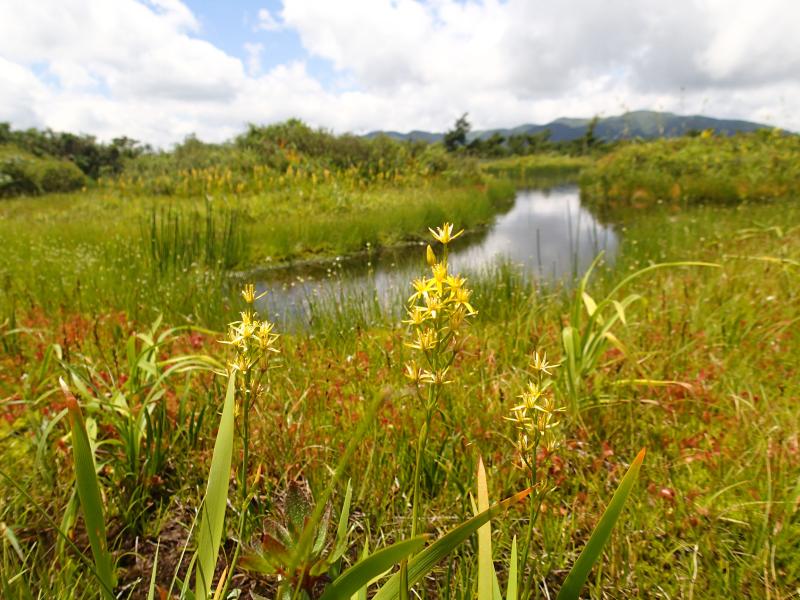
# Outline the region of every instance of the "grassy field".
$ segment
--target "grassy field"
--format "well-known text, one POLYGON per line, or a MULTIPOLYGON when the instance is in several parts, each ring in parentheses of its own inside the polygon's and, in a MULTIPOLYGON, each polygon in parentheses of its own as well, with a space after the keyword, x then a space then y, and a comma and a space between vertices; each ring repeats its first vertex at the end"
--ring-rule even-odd
MULTIPOLYGON (((437 538, 474 515, 471 494, 482 508, 478 458, 486 465, 488 503, 533 486, 530 498, 513 504, 491 522, 491 554, 504 595, 510 571, 519 584, 518 597, 553 598, 638 451, 648 448, 638 481, 581 594, 594 598, 792 598, 800 594, 800 377, 800 208, 790 186, 762 201, 740 196, 725 202, 655 202, 612 213, 623 239, 615 265, 598 265, 584 290, 536 284, 507 265, 468 278, 468 305, 444 302, 450 318, 436 326, 457 342, 427 347, 413 331, 426 329, 372 314, 369 320, 333 304, 314 330, 298 334, 247 333, 264 345, 242 345, 248 303, 225 285, 225 267, 262 259, 357 250, 365 243, 391 243, 448 219, 472 227, 488 219, 509 192, 488 187, 416 187, 415 195, 383 185, 339 213, 335 204, 313 213, 291 212, 299 190, 238 197, 226 208, 213 207, 213 235, 208 233, 206 206, 186 208, 187 199, 126 198, 107 190, 2 202, 3 323, 0 327, 2 597, 98 597, 105 576, 120 597, 146 598, 152 582, 154 594, 209 589, 187 574, 191 557, 214 570, 212 513, 200 510, 204 494, 223 493, 220 555, 211 588, 220 580, 246 597, 273 597, 280 582, 299 582, 297 597, 315 596, 368 546, 370 552, 422 532, 437 538), (317 569, 303 570, 279 551, 289 538, 302 547, 307 484, 333 541, 296 556, 316 556, 317 569), (239 365, 235 413, 226 395, 225 364, 239 365), (537 419, 519 424, 519 405, 535 400, 537 419), (404 376, 412 365, 430 365, 432 384, 418 373, 404 376), (536 352, 561 365, 552 369, 532 360, 536 352), (225 234, 243 222, 253 235, 225 234), (330 495, 332 515, 325 521, 323 499, 330 495), (168 227, 171 209, 186 220, 168 227), (78 403, 58 388, 62 376, 78 403)), ((411 592, 430 599, 486 597, 486 529, 449 552, 411 592)), ((641 156, 660 155, 660 143, 635 148, 641 156)), ((695 161, 715 159, 694 141, 695 161)), ((636 186, 659 198, 660 187, 637 181, 636 186)), ((420 277, 430 271, 421 252, 420 277)), ((433 243, 437 261, 442 262, 442 245, 433 243)))

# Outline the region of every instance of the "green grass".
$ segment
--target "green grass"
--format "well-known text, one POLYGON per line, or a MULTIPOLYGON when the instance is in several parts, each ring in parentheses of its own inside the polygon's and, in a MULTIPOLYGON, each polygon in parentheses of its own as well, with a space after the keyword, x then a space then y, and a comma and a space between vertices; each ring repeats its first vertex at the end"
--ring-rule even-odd
POLYGON ((482 167, 485 172, 497 177, 503 177, 512 179, 520 185, 541 188, 563 185, 565 181, 576 180, 581 171, 589 167, 594 163, 594 159, 584 156, 570 156, 554 154, 542 154, 538 155, 520 156, 483 162, 482 167))
POLYGON ((581 173, 582 196, 592 205, 613 214, 615 218, 626 211, 636 211, 662 204, 678 208, 698 204, 734 204, 742 202, 755 202, 780 198, 797 198, 800 193, 800 136, 764 131, 721 138, 705 134, 692 138, 678 138, 626 144, 597 161, 595 165, 581 173))
MULTIPOLYGON (((700 598, 794 597, 800 584, 800 422, 797 417, 800 374, 800 203, 792 196, 763 202, 663 204, 621 214, 622 242, 615 265, 599 267, 586 290, 601 300, 626 276, 655 263, 683 261, 717 262, 721 268, 676 267, 652 271, 621 291, 643 297, 626 308, 626 324, 613 329, 627 352, 609 347, 583 378, 582 399, 564 415, 563 445, 544 461, 550 487, 534 528, 529 564, 520 566, 520 578, 533 581, 533 597, 554 597, 629 465, 642 447, 648 447, 640 478, 583 593, 592 598, 623 597, 700 598)), ((152 275, 135 223, 149 214, 147 203, 94 195, 17 200, 1 204, 3 295, 9 321, 0 328, 0 450, 2 467, 31 498, 3 479, 0 485, 0 589, 5 597, 96 597, 97 586, 84 561, 92 552, 74 496, 71 444, 56 381, 66 366, 87 374, 87 432, 94 451, 105 506, 108 538, 121 586, 144 598, 159 542, 157 583, 169 589, 180 555, 204 491, 224 392, 222 380, 207 371, 177 372, 156 386, 151 385, 169 357, 208 354, 223 362, 230 357, 219 335, 197 329, 175 332, 147 360, 130 370, 129 338, 137 332, 149 335, 150 320, 163 311, 169 323, 183 323, 182 313, 212 328, 237 319, 242 302, 226 291, 222 272, 199 269, 152 275), (131 407, 158 393, 153 423, 160 423, 142 450, 135 516, 130 515, 131 454, 115 429, 120 414, 103 403, 123 389, 131 407), (66 529, 78 550, 63 541, 46 515, 66 529), (164 462, 155 478, 147 466, 156 458, 164 462), (132 386, 129 373, 151 373, 132 386), (62 359, 49 349, 58 343, 62 359)), ((426 409, 409 394, 402 367, 411 355, 406 329, 388 314, 330 300, 309 332, 281 335, 280 353, 249 416, 252 544, 261 543, 261 518, 274 519, 290 481, 303 477, 319 499, 375 393, 384 386, 389 394, 336 486, 332 506, 339 507, 349 478, 353 489, 349 544, 341 568, 355 561, 367 543, 372 551, 408 535, 416 442, 426 409)), ((528 363, 535 348, 560 361, 562 332, 575 299, 570 288, 538 286, 507 265, 469 278, 478 315, 443 396, 420 468, 421 530, 438 536, 473 515, 470 497, 480 456, 486 463, 489 499, 505 498, 527 486, 528 474, 515 466, 514 425, 505 418, 530 378, 528 363)), ((439 564, 422 587, 429 598, 473 598, 477 590, 478 547, 473 538, 439 564)), ((513 538, 521 547, 530 507, 520 504, 491 522, 493 557, 504 590, 513 538)), ((404 190, 382 190, 372 201, 388 212, 352 207, 338 223, 365 223, 363 231, 403 213, 404 190)), ((229 510, 216 574, 236 553, 236 512, 229 510)), ((243 574, 232 585, 270 596, 276 580, 243 574)), ((465 199, 491 196, 465 188, 442 200, 446 217, 465 199)), ((554 395, 563 405, 570 392, 565 368, 554 373, 554 395)), ((418 228, 409 208, 407 225, 422 233, 442 215, 432 212, 418 228)), ((258 210, 258 197, 238 199, 236 207, 251 215, 258 210)), ((325 212, 329 236, 335 236, 336 212, 325 212)), ((435 194, 418 188, 420 207, 435 194)), ((186 210, 187 200, 169 200, 171 206, 186 210)), ((242 449, 237 440, 233 454, 237 466, 242 449)))
POLYGON ((59 310, 82 313, 120 310, 141 321, 151 319, 162 312, 174 322, 186 319, 222 326, 227 318, 226 269, 244 269, 294 260, 345 255, 424 238, 428 225, 450 219, 469 229, 482 227, 513 199, 514 187, 507 181, 490 179, 484 184, 452 187, 442 182, 425 187, 374 189, 338 195, 333 188, 316 189, 314 197, 303 196, 303 190, 279 190, 257 196, 237 196, 210 201, 176 198, 127 197, 95 191, 79 194, 13 199, 0 203, 0 236, 5 242, 0 249, 0 318, 14 320, 17 312, 35 307, 49 314, 59 310))

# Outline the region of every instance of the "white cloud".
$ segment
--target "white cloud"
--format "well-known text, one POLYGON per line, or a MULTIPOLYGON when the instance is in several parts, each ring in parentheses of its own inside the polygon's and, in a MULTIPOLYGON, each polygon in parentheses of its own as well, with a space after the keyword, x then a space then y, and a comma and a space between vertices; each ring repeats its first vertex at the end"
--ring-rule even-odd
POLYGON ((248 42, 243 45, 247 56, 247 71, 250 76, 257 76, 261 71, 261 56, 265 46, 261 43, 254 43, 248 42))
POLYGON ((279 30, 296 32, 307 54, 263 71, 265 41, 242 41, 242 60, 205 41, 194 13, 180 0, 4 0, 6 18, 0 22, 0 118, 20 127, 35 125, 93 133, 105 138, 123 134, 164 146, 194 131, 204 139, 220 140, 239 132, 246 122, 269 122, 294 116, 340 131, 443 129, 466 110, 477 128, 546 121, 561 116, 611 115, 630 109, 646 108, 754 119, 800 130, 800 117, 792 109, 800 103, 800 48, 792 31, 800 19, 800 3, 776 0, 685 0, 668 3, 658 0, 471 1, 439 0, 285 0, 278 15, 263 8, 258 14, 258 35, 279 30), (331 64, 338 83, 326 87, 308 72, 306 61, 311 57, 331 64))
POLYGON ((257 14, 257 22, 255 26, 255 30, 273 31, 277 31, 281 29, 281 25, 270 12, 267 8, 261 8, 257 14))

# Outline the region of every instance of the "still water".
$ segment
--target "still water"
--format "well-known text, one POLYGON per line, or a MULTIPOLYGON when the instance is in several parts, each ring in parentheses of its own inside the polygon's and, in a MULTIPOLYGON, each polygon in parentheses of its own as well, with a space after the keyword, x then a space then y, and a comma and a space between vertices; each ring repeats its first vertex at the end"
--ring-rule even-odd
MULTIPOLYGON (((468 276, 484 272, 503 262, 515 265, 531 277, 551 282, 568 281, 584 271, 599 252, 605 249, 607 261, 613 261, 619 241, 614 230, 597 222, 589 211, 581 206, 578 187, 571 185, 547 190, 525 190, 518 193, 510 210, 496 216, 492 224, 481 231, 465 235, 452 244, 449 260, 450 270, 468 276)), ((350 259, 337 259, 327 263, 264 270, 256 274, 257 288, 268 293, 258 308, 262 314, 284 325, 308 324, 323 306, 369 305, 373 311, 399 315, 403 299, 410 294, 410 279, 426 274, 424 244, 416 244, 350 259)))

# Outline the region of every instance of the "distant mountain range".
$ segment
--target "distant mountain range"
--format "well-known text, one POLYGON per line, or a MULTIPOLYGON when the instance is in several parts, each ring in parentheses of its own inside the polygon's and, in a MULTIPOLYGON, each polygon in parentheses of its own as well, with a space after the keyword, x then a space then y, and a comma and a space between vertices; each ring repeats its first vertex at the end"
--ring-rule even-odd
MULTIPOLYGON (((595 131, 595 136, 605 141, 612 141, 621 139, 671 137, 681 136, 689 132, 710 129, 719 134, 730 135, 739 132, 748 132, 771 127, 767 125, 741 120, 718 119, 705 116, 682 116, 667 112, 646 111, 642 110, 599 119, 595 131)), ((505 137, 517 134, 534 134, 550 130, 550 141, 558 142, 575 140, 584 136, 592 118, 560 118, 544 125, 526 124, 512 128, 471 131, 468 136, 469 141, 479 138, 486 139, 497 133, 505 137)), ((420 140, 430 143, 440 141, 443 137, 443 133, 420 131, 416 130, 406 133, 391 131, 373 131, 364 136, 371 138, 382 134, 397 140, 420 140)))

